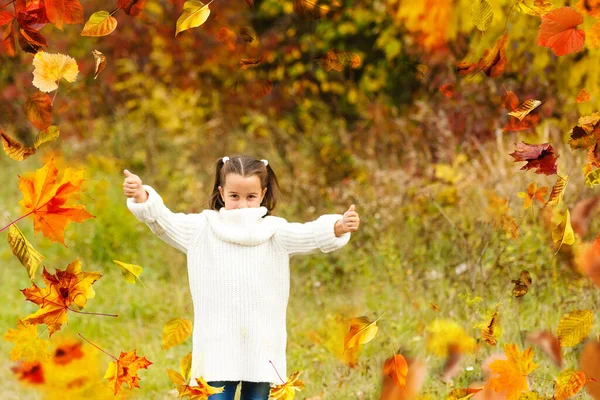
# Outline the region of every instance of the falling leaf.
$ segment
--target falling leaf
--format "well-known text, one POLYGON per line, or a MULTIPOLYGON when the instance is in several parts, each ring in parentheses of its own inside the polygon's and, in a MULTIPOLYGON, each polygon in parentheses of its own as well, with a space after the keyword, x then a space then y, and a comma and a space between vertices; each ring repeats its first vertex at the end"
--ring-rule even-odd
POLYGON ((397 385, 401 387, 405 387, 406 385, 408 370, 408 364, 405 358, 400 354, 395 354, 384 361, 383 374, 391 378, 397 385))
POLYGON ((39 253, 27 239, 14 223, 9 227, 8 240, 9 245, 13 253, 19 260, 26 269, 31 280, 33 280, 36 272, 44 256, 39 253))
POLYGON ((104 54, 99 51, 94 49, 92 53, 94 57, 96 65, 95 70, 94 79, 96 79, 99 74, 106 68, 106 58, 104 54))
POLYGON ((18 380, 25 381, 34 384, 43 384, 45 381, 42 365, 40 362, 36 361, 37 362, 21 362, 16 366, 11 368, 12 372, 16 375, 18 380))
MULTIPOLYGON (((415 399, 425 381, 427 371, 425 363, 421 361, 407 359, 408 367, 408 371, 406 377, 406 384, 403 386, 399 386, 396 381, 384 372, 383 377, 383 382, 380 400, 404 400, 415 399)), ((385 363, 389 362, 392 358, 391 356, 385 363)))
POLYGON ((94 216, 84 210, 85 205, 69 204, 70 200, 78 198, 82 184, 85 180, 83 176, 84 169, 75 172, 67 166, 60 183, 56 183, 58 171, 55 166, 53 158, 42 167, 36 171, 34 178, 24 178, 19 175, 19 188, 23 195, 23 199, 20 203, 34 218, 34 230, 36 234, 41 231, 48 239, 64 244, 64 229, 69 222, 81 222, 94 216))
POLYGON ((477 67, 478 63, 472 63, 464 61, 457 63, 456 68, 457 72, 461 74, 461 75, 465 75, 470 73, 477 67))
POLYGON ((321 0, 294 0, 293 6, 293 10, 295 14, 301 17, 308 18, 318 19, 329 16, 335 11, 341 7, 340 3, 336 0, 331 0, 327 1, 321 0))
POLYGON ((269 394, 269 398, 285 400, 290 400, 294 399, 295 391, 301 391, 305 386, 303 382, 299 379, 299 375, 303 372, 301 371, 297 371, 292 374, 285 383, 272 387, 269 394))
POLYGON ((379 329, 376 323, 381 317, 381 316, 372 322, 367 316, 360 316, 362 317, 353 318, 350 322, 350 328, 344 340, 344 348, 347 349, 367 343, 373 339, 379 329))
POLYGON ((177 345, 184 342, 190 335, 192 331, 192 323, 187 319, 178 317, 174 317, 165 324, 163 328, 162 345, 162 349, 164 350, 177 345))
POLYGON ((263 57, 257 57, 259 58, 245 59, 241 59, 239 63, 240 65, 240 70, 244 70, 252 68, 255 68, 261 64, 263 60, 263 57))
POLYGON ((590 310, 576 310, 566 314, 561 318, 557 330, 557 336, 561 347, 571 347, 578 344, 587 338, 591 330, 594 316, 593 312, 590 310))
POLYGON ((137 265, 125 263, 117 260, 113 260, 119 267, 124 277, 125 281, 131 284, 135 284, 136 280, 140 278, 139 277, 143 271, 142 267, 137 265))
POLYGON ((21 26, 19 29, 19 42, 23 50, 30 53, 35 54, 43 48, 48 46, 45 37, 40 33, 36 30, 26 26, 25 27, 21 26))
POLYGON ((572 8, 568 7, 563 7, 551 11, 541 17, 542 22, 540 26, 536 43, 543 47, 550 47, 556 56, 560 56, 570 54, 582 50, 585 42, 585 31, 576 28, 579 24, 583 23, 583 16, 572 8))
POLYGON ((58 126, 53 125, 40 132, 36 137, 34 141, 34 147, 36 150, 41 148, 55 141, 59 136, 59 130, 58 126))
POLYGON ((529 113, 540 105, 542 101, 536 100, 526 100, 514 110, 507 114, 514 116, 520 120, 518 121, 522 121, 529 113))
POLYGON ((37 325, 29 324, 24 323, 22 320, 17 320, 17 329, 9 329, 7 333, 4 335, 4 339, 9 342, 15 343, 15 347, 10 352, 10 357, 11 361, 15 361, 22 360, 32 362, 36 361, 40 362, 50 357, 50 354, 48 349, 49 341, 47 340, 40 339, 38 333, 37 325))
POLYGON ((220 28, 215 39, 219 42, 225 43, 230 51, 234 51, 235 50, 236 42, 236 37, 237 37, 235 32, 225 27, 221 27, 223 28, 220 28))
POLYGON ((594 399, 600 399, 600 343, 596 340, 588 340, 583 347, 580 354, 579 365, 581 369, 586 375, 589 378, 585 385, 585 388, 588 394, 594 399))
POLYGON ((568 175, 563 177, 559 177, 553 186, 548 200, 544 206, 544 208, 551 206, 556 206, 562 203, 564 193, 569 177, 568 175))
POLYGON ((34 148, 25 146, 10 136, 0 129, 0 136, 2 140, 3 148, 6 154, 13 159, 17 161, 22 161, 27 158, 31 155, 35 153, 36 149, 34 148))
POLYGON ((575 237, 574 232, 571 225, 570 216, 569 210, 566 210, 564 216, 558 226, 555 227, 552 233, 552 237, 554 242, 560 242, 559 248, 562 244, 572 245, 575 241, 575 237))
POLYGON ((591 98, 591 94, 584 89, 581 89, 577 96, 576 101, 576 103, 581 103, 589 101, 591 98))
POLYGON ((600 169, 596 169, 596 170, 590 172, 585 175, 585 182, 588 186, 593 188, 594 186, 599 185, 600 185, 600 169))
POLYGON ((495 77, 503 73, 506 65, 506 46, 508 37, 508 33, 505 33, 496 43, 493 48, 485 50, 484 55, 478 63, 478 69, 483 71, 488 77, 495 77))
POLYGON ((513 289, 512 294, 516 297, 521 297, 525 295, 528 291, 532 284, 532 279, 530 273, 526 270, 522 270, 519 277, 517 280, 510 280, 515 286, 513 289))
POLYGON ((487 30, 490 26, 492 22, 493 18, 493 12, 492 8, 489 3, 485 0, 475 0, 472 4, 471 10, 471 14, 473 22, 477 29, 483 32, 487 30))
POLYGON ((482 329, 482 336, 483 340, 494 347, 497 343, 495 332, 496 324, 498 320, 498 314, 499 313, 495 312, 492 317, 492 318, 490 322, 487 326, 482 329))
POLYGON ((140 387, 138 383, 140 379, 137 375, 138 370, 143 368, 145 369, 153 363, 149 361, 144 357, 140 357, 136 355, 136 348, 133 351, 121 353, 117 361, 110 362, 104 378, 109 380, 111 387, 114 391, 115 396, 120 389, 123 383, 127 383, 130 389, 136 387, 140 387))
POLYGON ((92 14, 82 29, 81 36, 95 37, 99 37, 106 36, 113 32, 116 28, 118 24, 117 20, 110 14, 106 11, 97 11, 92 14))
POLYGON ((580 117, 576 126, 572 128, 569 143, 571 149, 587 149, 593 146, 595 146, 600 138, 600 112, 595 113, 587 116, 580 117))
POLYGON ((539 346, 550 358, 558 367, 562 367, 562 355, 561 351, 560 344, 557 337, 553 333, 549 331, 541 331, 536 333, 531 333, 526 337, 526 341, 530 342, 539 346))
POLYGON ((476 394, 482 390, 482 388, 476 389, 463 388, 459 388, 457 389, 453 389, 445 398, 445 400, 466 400, 471 398, 476 394))
POLYGON ((578 393, 583 387, 586 381, 586 375, 581 371, 577 371, 570 369, 565 370, 561 372, 561 373, 556 379, 556 383, 554 399, 557 400, 565 400, 578 393))
POLYGON ((211 387, 202 377, 196 378, 196 386, 189 385, 190 377, 192 354, 188 353, 180 362, 180 369, 181 373, 168 369, 167 370, 168 375, 172 382, 176 384, 176 388, 180 397, 188 396, 190 399, 205 400, 212 394, 222 393, 224 391, 224 387, 211 387))
POLYGON ((504 349, 507 359, 505 360, 495 360, 489 365, 489 369, 497 375, 490 378, 488 386, 496 392, 501 392, 506 391, 507 396, 507 400, 514 400, 518 399, 521 393, 528 390, 527 375, 534 371, 539 366, 533 362, 533 352, 531 347, 520 353, 517 344, 505 344, 504 349))
POLYGON ((40 288, 34 282, 32 287, 21 290, 26 299, 40 306, 39 310, 24 319, 23 322, 35 324, 47 324, 48 328, 49 336, 61 328, 61 324, 68 322, 67 312, 70 306, 74 303, 80 308, 84 308, 88 298, 93 298, 96 294, 91 286, 96 281, 101 278, 101 274, 97 272, 83 272, 81 269, 81 262, 77 259, 69 264, 65 270, 57 270, 54 275, 49 274, 44 267, 42 278, 46 284, 46 288, 40 288))
POLYGON ((46 9, 46 13, 49 21, 53 23, 58 29, 62 30, 64 24, 77 24, 83 22, 83 8, 79 1, 80 0, 45 0, 46 9))
POLYGON ((182 13, 176 23, 176 35, 181 32, 204 24, 210 15, 210 10, 207 5, 198 0, 187 0, 184 4, 182 13))
POLYGON ((52 121, 52 113, 53 107, 51 103, 51 100, 48 94, 37 91, 26 100, 24 107, 27 118, 40 130, 44 130, 50 126, 52 121))
POLYGON ((517 197, 524 198, 523 209, 527 209, 531 207, 535 199, 542 203, 545 203, 544 196, 548 193, 549 189, 548 187, 542 187, 537 190, 537 185, 534 181, 527 186, 526 192, 519 192, 517 197))
POLYGON ((269 80, 258 80, 253 83, 252 88, 252 99, 257 100, 268 95, 271 91, 273 86, 273 83, 269 80))
POLYGON ((523 142, 517 144, 517 148, 514 152, 510 154, 514 159, 515 162, 522 161, 527 161, 527 164, 520 169, 523 170, 527 170, 532 168, 536 168, 535 173, 549 175, 556 174, 557 170, 556 161, 558 156, 556 155, 554 150, 549 143, 538 144, 534 145, 523 142))
POLYGON ((443 94, 448 98, 452 98, 454 93, 455 85, 451 83, 447 83, 439 87, 439 91, 443 94))
POLYGON ((323 55, 314 58, 323 66, 326 71, 336 70, 334 71, 343 71, 344 68, 348 66, 351 68, 356 69, 360 67, 362 62, 360 57, 357 53, 345 51, 342 51, 334 49, 330 49, 323 55))
POLYGON ((553 6, 551 1, 545 0, 519 0, 516 4, 516 8, 521 12, 531 15, 536 16, 541 16, 547 13, 551 10, 553 6))
POLYGON ((4 48, 6 52, 9 57, 16 57, 16 50, 14 32, 12 22, 6 26, 6 27, 2 36, 2 40, 4 48))
POLYGON ((79 72, 76 60, 67 55, 59 54, 52 54, 41 51, 34 56, 33 61, 34 70, 33 73, 34 78, 32 84, 43 92, 50 92, 56 90, 60 79, 64 79, 69 82, 74 82, 79 72))
POLYGON ((588 40, 588 47, 592 49, 596 49, 600 48, 600 21, 594 24, 587 32, 588 40))

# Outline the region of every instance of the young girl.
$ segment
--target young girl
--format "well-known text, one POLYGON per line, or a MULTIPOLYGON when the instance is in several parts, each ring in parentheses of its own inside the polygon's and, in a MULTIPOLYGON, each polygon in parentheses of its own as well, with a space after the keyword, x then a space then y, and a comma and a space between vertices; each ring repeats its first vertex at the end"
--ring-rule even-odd
POLYGON ((358 229, 360 221, 353 204, 343 215, 328 213, 309 223, 289 223, 285 219, 269 215, 276 205, 279 190, 277 179, 267 160, 258 160, 252 157, 222 157, 217 161, 215 181, 209 201, 209 209, 196 214, 173 213, 164 204, 162 199, 152 187, 143 184, 139 177, 125 170, 124 190, 129 210, 157 236, 187 255, 188 275, 194 310, 191 385, 197 385, 196 378, 204 378, 211 386, 224 387, 224 392, 210 396, 209 400, 233 400, 238 383, 242 381, 241 400, 267 400, 271 384, 283 384, 277 373, 285 380, 287 376, 286 363, 286 314, 290 284, 289 256, 317 251, 330 252, 340 248, 349 242, 350 234, 358 229))

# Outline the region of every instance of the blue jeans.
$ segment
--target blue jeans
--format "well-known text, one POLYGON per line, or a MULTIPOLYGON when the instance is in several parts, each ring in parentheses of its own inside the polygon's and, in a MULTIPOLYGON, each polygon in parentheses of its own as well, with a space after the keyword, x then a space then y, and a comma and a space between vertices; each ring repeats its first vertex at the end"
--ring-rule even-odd
MULTIPOLYGON (((270 389, 270 382, 257 382, 241 381, 242 383, 240 400, 268 400, 270 389)), ((234 400, 234 398, 239 381, 212 381, 207 382, 210 386, 217 387, 224 387, 223 392, 209 396, 207 400, 234 400)))

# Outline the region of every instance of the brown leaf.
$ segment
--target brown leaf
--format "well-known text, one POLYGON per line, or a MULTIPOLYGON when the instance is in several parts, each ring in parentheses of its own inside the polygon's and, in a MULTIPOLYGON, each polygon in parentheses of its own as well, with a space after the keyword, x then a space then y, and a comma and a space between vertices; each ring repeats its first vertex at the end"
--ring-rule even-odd
POLYGON ((548 331, 539 331, 539 332, 527 334, 526 341, 535 344, 540 347, 543 352, 547 354, 554 363, 560 368, 562 368, 562 354, 560 346, 558 339, 552 332, 548 331))
POLYGON ((117 4, 119 8, 123 9, 128 15, 135 16, 139 14, 143 10, 145 6, 146 0, 118 0, 117 4))
POLYGON ((526 270, 522 270, 519 277, 517 280, 510 280, 515 286, 512 292, 515 297, 521 297, 525 295, 528 291, 532 284, 532 279, 530 273, 526 270))
POLYGON ((505 33, 496 43, 493 48, 485 50, 484 55, 478 63, 478 68, 484 72, 488 77, 495 77, 503 73, 506 65, 506 46, 508 37, 508 33, 505 33))
POLYGON ((5 153, 14 160, 18 161, 22 161, 28 157, 36 152, 35 148, 25 146, 5 133, 5 132, 0 129, 0 135, 5 153))
POLYGON ((44 130, 50 126, 52 122, 52 117, 53 107, 51 103, 51 99, 49 95, 40 91, 37 91, 26 100, 24 107, 27 118, 40 130, 44 130))
POLYGON ((585 386, 586 391, 591 395, 593 399, 600 399, 600 342, 596 340, 588 340, 581 351, 579 362, 579 366, 589 379, 594 379, 595 381, 588 380, 585 386))

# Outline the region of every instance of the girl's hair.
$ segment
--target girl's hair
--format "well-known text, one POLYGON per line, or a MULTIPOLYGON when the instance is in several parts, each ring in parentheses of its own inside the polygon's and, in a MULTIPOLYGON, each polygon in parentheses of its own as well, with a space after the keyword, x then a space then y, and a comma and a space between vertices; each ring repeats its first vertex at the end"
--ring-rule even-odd
POLYGON ((231 173, 239 174, 243 177, 258 176, 261 184, 261 189, 268 188, 260 206, 265 206, 268 211, 266 215, 270 215, 270 213, 275 207, 280 194, 280 190, 276 176, 270 165, 265 165, 262 161, 250 156, 233 156, 224 163, 222 157, 215 163, 215 180, 212 192, 209 199, 209 207, 214 210, 219 210, 225 206, 218 189, 219 186, 223 187, 227 176, 231 173))

